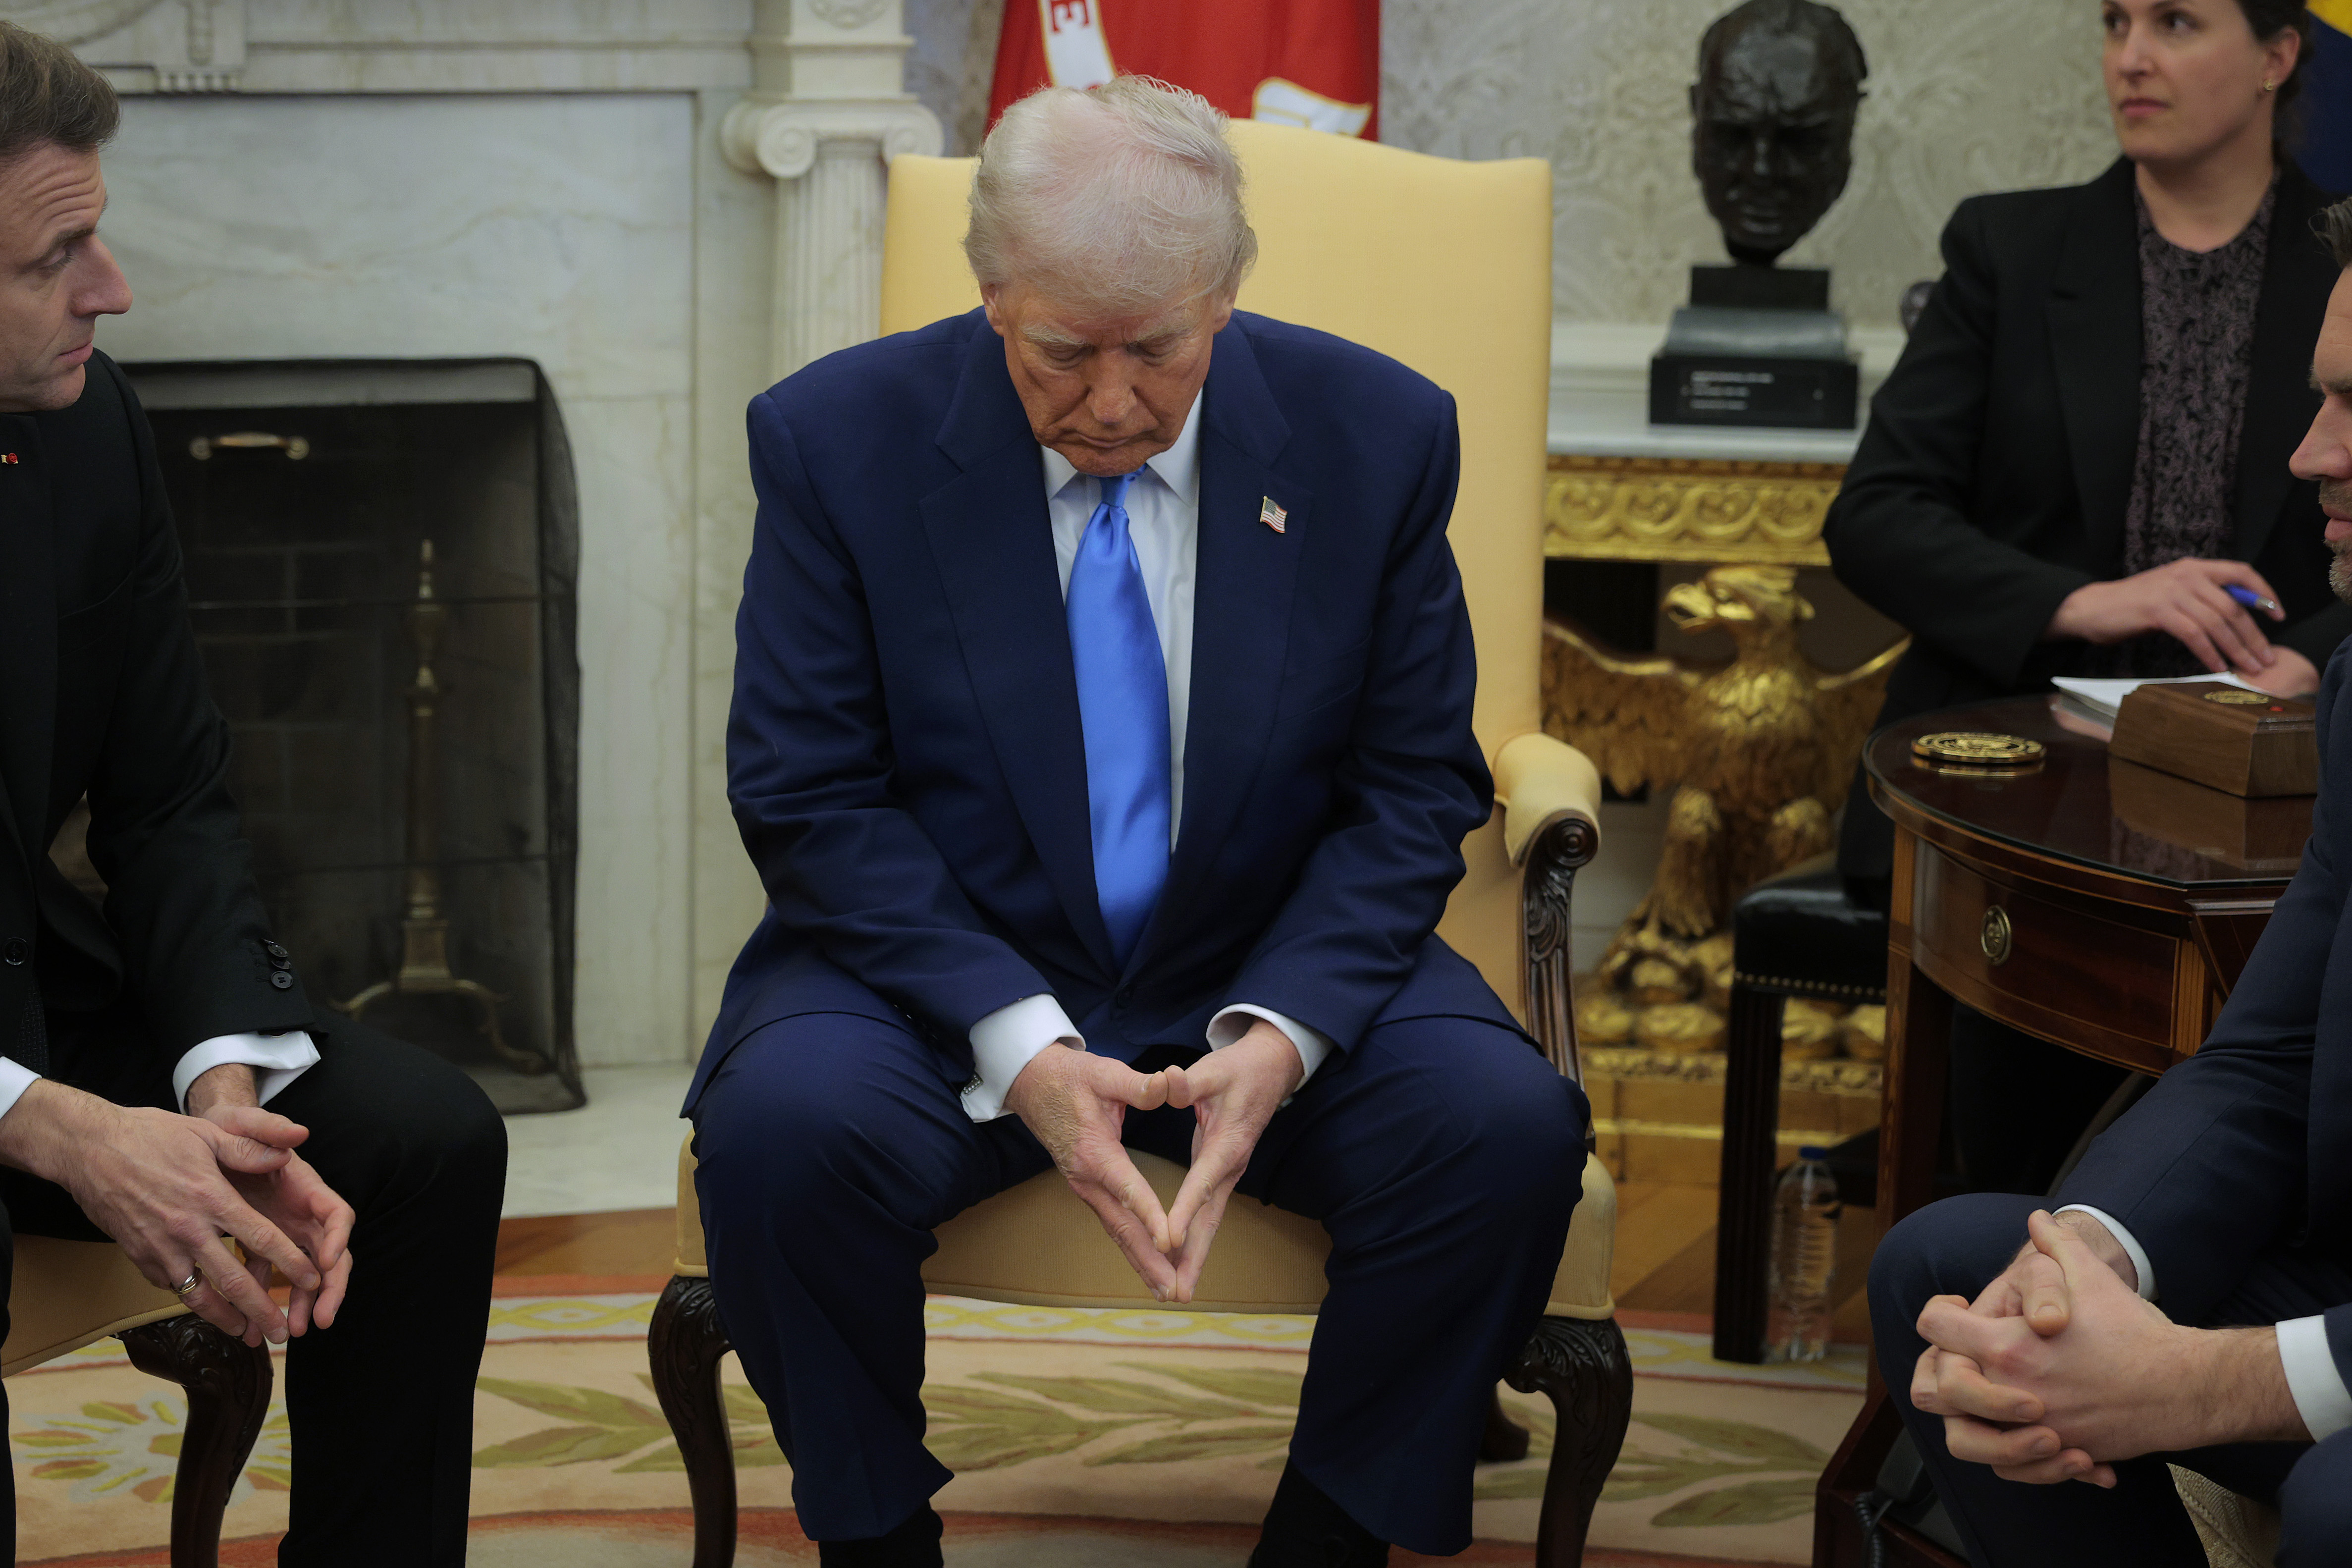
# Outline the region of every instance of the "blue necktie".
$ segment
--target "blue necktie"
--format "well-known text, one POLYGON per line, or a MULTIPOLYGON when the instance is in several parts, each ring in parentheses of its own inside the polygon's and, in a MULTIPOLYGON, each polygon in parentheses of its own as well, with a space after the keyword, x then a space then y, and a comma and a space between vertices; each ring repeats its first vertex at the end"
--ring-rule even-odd
POLYGON ((1068 580, 1066 610, 1077 686, 1087 777, 1091 837, 1098 901, 1118 966, 1125 967, 1166 879, 1170 855, 1171 769, 1168 687, 1162 652, 1129 530, 1123 497, 1135 474, 1099 479, 1100 500, 1081 538, 1068 580))

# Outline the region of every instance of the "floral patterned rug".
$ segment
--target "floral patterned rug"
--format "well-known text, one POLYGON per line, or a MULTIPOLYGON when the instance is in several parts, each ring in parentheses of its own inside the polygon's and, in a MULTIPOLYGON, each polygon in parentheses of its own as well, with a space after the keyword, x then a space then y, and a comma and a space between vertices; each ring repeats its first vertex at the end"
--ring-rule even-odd
MULTIPOLYGON (((1140 1311, 1050 1310, 939 1298, 929 1304, 930 1446, 957 1478, 940 1496, 953 1568, 1012 1564, 1211 1568, 1244 1558, 1282 1465, 1314 1320, 1140 1311)), ((614 1568, 681 1561, 691 1529, 680 1458, 649 1390, 643 1341, 654 1298, 643 1289, 581 1289, 563 1295, 503 1295, 496 1304, 477 1405, 474 1563, 501 1567, 614 1568)), ((1842 1350, 1818 1367, 1744 1368, 1708 1361, 1703 1335, 1633 1325, 1626 1331, 1637 1371, 1633 1426, 1596 1516, 1592 1543, 1622 1563, 1702 1559, 1792 1563, 1810 1561, 1812 1482, 1861 1403, 1860 1352, 1842 1350)), ((110 1340, 10 1382, 20 1562, 77 1566, 162 1563, 183 1408, 176 1390, 135 1372, 110 1340)), ((728 1399, 735 1423, 745 1566, 815 1562, 790 1514, 789 1474, 758 1403, 730 1365, 728 1399)), ((1528 1460, 1480 1468, 1474 1562, 1524 1562, 1534 1535, 1552 1426, 1547 1403, 1507 1392, 1507 1403, 1535 1434, 1528 1460)), ((231 1501, 224 1563, 267 1563, 286 1513, 288 1435, 282 1408, 274 1410, 231 1501)))

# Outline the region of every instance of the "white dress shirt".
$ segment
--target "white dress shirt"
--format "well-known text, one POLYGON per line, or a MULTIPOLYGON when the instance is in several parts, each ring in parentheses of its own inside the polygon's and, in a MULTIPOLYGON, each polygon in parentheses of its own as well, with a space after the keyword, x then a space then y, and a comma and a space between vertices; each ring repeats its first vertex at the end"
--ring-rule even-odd
MULTIPOLYGON (((258 1099, 263 1105, 320 1059, 314 1043, 306 1032, 295 1031, 276 1035, 251 1033, 213 1037, 191 1048, 177 1062, 172 1078, 176 1103, 184 1112, 189 1087, 205 1072, 222 1065, 241 1064, 254 1068, 258 1099)), ((0 1058, 0 1116, 5 1116, 39 1076, 13 1059, 0 1058)))
MULTIPOLYGON (((2282 1368, 2297 1410, 2315 1443, 2352 1426, 2352 1393, 2336 1362, 2326 1338, 2324 1317, 2316 1315, 2276 1323, 2274 1330, 2282 1368)), ((2125 1226, 2105 1212, 2086 1205, 2068 1205, 2056 1212, 2083 1212, 2100 1222, 2117 1240, 2132 1261, 2137 1275, 2137 1290, 2142 1299, 2153 1301, 2158 1292, 2154 1271, 2144 1248, 2125 1226)))
MULTIPOLYGON (((1181 432, 1171 447, 1149 460, 1125 496, 1131 539, 1163 654, 1169 698, 1171 847, 1181 831, 1196 577, 1200 469, 1198 439, 1202 397, 1197 397, 1181 432)), ((1004 1096, 1028 1060, 1055 1042, 1081 1050, 1085 1042, 1055 996, 1041 992, 979 1019, 971 1031, 977 1081, 961 1092, 964 1108, 975 1122, 1005 1115, 1004 1096)), ((1099 501, 1099 481, 1080 474, 1059 453, 1041 447, 1042 477, 1064 595, 1081 538, 1099 501)), ((1255 1004, 1238 1003, 1223 1009, 1208 1025, 1206 1044, 1213 1051, 1233 1044, 1247 1032, 1253 1017, 1267 1020, 1292 1040, 1310 1078, 1332 1047, 1328 1037, 1296 1020, 1255 1004)))

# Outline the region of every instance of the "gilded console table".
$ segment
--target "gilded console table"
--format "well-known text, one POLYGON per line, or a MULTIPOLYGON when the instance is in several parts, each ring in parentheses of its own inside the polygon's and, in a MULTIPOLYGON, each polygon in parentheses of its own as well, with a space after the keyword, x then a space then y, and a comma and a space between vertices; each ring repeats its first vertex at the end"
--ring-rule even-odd
POLYGON ((1829 559, 1821 540, 1822 522, 1844 475, 1843 463, 1554 453, 1549 458, 1545 499, 1545 552, 1548 557, 1633 561, 1826 566, 1829 559))
POLYGON ((1548 557, 1633 562, 1827 566, 1820 527, 1858 441, 1858 432, 1649 425, 1637 375, 1597 379, 1570 375, 1556 384, 1549 424, 1545 552, 1548 557))

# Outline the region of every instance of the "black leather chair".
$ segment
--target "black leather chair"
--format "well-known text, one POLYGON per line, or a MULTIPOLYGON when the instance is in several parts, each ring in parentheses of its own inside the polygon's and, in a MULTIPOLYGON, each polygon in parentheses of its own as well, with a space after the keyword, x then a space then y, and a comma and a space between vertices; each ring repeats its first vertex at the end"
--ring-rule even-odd
POLYGON ((1772 1196, 1778 1164, 1776 1142, 1784 1004, 1791 996, 1856 1005, 1885 1003, 1889 922, 1884 907, 1884 885, 1851 887, 1835 868, 1833 856, 1822 856, 1754 887, 1734 903, 1733 979, 1729 994, 1714 1312, 1714 1354, 1719 1360, 1754 1363, 1764 1360, 1772 1196))

